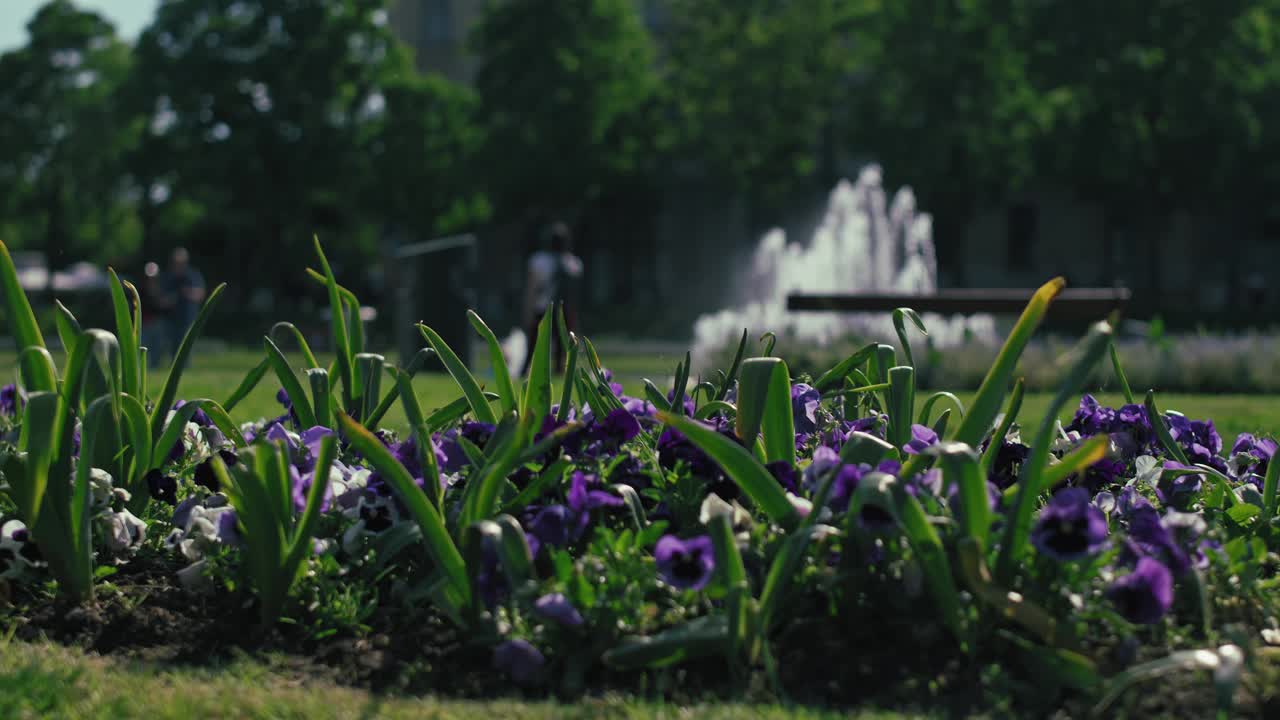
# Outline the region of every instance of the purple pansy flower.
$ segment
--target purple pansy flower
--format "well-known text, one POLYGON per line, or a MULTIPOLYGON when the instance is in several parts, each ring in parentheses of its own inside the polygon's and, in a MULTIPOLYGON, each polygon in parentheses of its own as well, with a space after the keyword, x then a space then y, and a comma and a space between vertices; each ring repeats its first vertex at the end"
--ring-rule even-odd
POLYGON ((1092 504, 1090 494, 1082 488, 1066 488, 1058 491, 1040 512, 1036 525, 1031 534, 1031 540, 1040 552, 1060 560, 1072 560, 1095 554, 1103 549, 1107 540, 1107 525, 1105 516, 1099 508, 1092 504))
MULTIPOLYGON (((1182 474, 1162 473, 1156 485, 1156 493, 1162 503, 1172 506, 1182 506, 1200 491, 1203 480, 1202 474, 1182 474)), ((1165 460, 1162 467, 1167 470, 1190 470, 1191 468, 1176 461, 1165 460)))
POLYGON ((903 447, 904 452, 908 454, 919 454, 931 446, 939 443, 939 438, 936 432, 932 429, 926 426, 918 424, 913 424, 911 430, 912 438, 903 447))
POLYGON ((24 401, 22 395, 15 383, 9 383, 0 388, 0 415, 11 417, 15 417, 20 414, 23 407, 24 401))
POLYGON ((542 617, 567 627, 580 627, 584 622, 582 615, 569 601, 563 593, 553 593, 539 597, 535 602, 535 612, 542 617))
POLYGON ((1026 460, 1030 452, 1029 446, 1016 442, 1005 440, 997 450, 987 479, 1001 489, 1008 488, 1016 481, 1022 465, 1026 460))
POLYGON ((193 474, 193 481, 196 485, 204 487, 215 493, 221 491, 221 484, 212 468, 211 459, 207 459, 197 465, 193 474))
POLYGON ((440 468, 443 473, 452 473, 460 471, 468 465, 470 461, 468 457, 462 449, 457 440, 459 435, 478 447, 482 448, 487 444, 495 429, 493 424, 474 421, 464 421, 459 428, 450 429, 436 438, 445 459, 440 468))
POLYGON ((665 535, 656 544, 654 554, 660 576, 667 583, 681 590, 699 590, 709 582, 715 569, 715 559, 713 545, 709 536, 704 535, 683 540, 673 535, 665 535))
POLYGON ((1190 420, 1182 415, 1166 414, 1170 435, 1183 449, 1192 464, 1201 463, 1210 465, 1221 471, 1226 472, 1226 465, 1218 455, 1222 449, 1222 440, 1211 420, 1190 420))
POLYGON ((1144 557, 1139 559, 1133 572, 1115 581, 1105 592, 1122 616, 1134 623, 1149 624, 1157 622, 1170 610, 1173 598, 1173 579, 1169 569, 1155 559, 1144 557))
POLYGON ((766 464, 766 468, 784 489, 790 492, 795 493, 799 492, 799 478, 793 465, 784 459, 766 464))
POLYGON ((507 640, 495 647, 493 655, 493 667, 498 670, 507 674, 513 681, 522 686, 536 685, 540 681, 546 658, 528 641, 521 639, 507 640))
MULTIPOLYGON (((209 427, 213 426, 213 422, 203 409, 196 409, 190 418, 190 421, 203 428, 209 427)), ((179 400, 171 407, 175 411, 188 404, 186 400, 179 400)))
POLYGON ((148 471, 144 477, 151 497, 172 506, 176 505, 176 495, 177 483, 175 478, 165 475, 158 467, 148 471))
POLYGON ((633 439, 641 432, 640 424, 632 414, 625 408, 616 408, 608 413, 604 418, 597 419, 592 423, 589 433, 591 441, 599 444, 599 450, 610 451, 615 450, 624 443, 633 439))
POLYGON ((791 386, 791 397, 794 427, 796 433, 807 435, 815 431, 818 423, 816 413, 820 406, 821 393, 806 383, 797 383, 791 386))
POLYGON ((1182 575, 1190 566, 1190 560, 1186 552, 1179 546, 1170 530, 1164 525, 1158 512, 1149 505, 1135 509, 1128 515, 1128 536, 1129 542, 1124 545, 1121 560, 1132 564, 1143 557, 1152 557, 1158 559, 1176 575, 1182 575))

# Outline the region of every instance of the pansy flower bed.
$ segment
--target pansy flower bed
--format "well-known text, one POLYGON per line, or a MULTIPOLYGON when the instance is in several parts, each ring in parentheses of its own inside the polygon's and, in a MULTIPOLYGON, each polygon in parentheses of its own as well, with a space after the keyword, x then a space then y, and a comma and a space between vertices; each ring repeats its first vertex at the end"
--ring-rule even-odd
POLYGON ((1244 434, 1226 445, 1211 421, 1186 418, 1128 390, 1107 321, 1099 321, 1066 359, 1063 384, 1045 417, 1023 417, 1017 359, 1063 282, 1055 279, 1036 292, 970 404, 945 391, 918 398, 908 322, 925 331, 911 310, 895 312, 899 345, 869 344, 818 377, 794 377, 768 345, 754 358, 745 332, 732 366, 694 379, 686 359, 667 388, 647 381, 639 398, 615 384, 588 338, 564 334, 565 371, 553 374, 551 318, 539 327, 528 377, 510 380, 497 338, 474 312, 469 319, 490 350, 496 380, 486 389, 436 332, 420 325, 425 349, 400 368, 365 350, 355 297, 337 282, 317 242, 318 271, 307 272, 330 297, 335 363, 322 366, 294 326, 281 322, 266 334, 261 361, 225 399, 180 398, 181 367, 221 293, 214 290, 184 341, 164 385, 149 386, 135 289, 111 275, 115 331, 84 329, 59 305, 57 332, 68 353, 57 368, 1 244, 0 286, 19 353, 21 382, 0 389, 0 571, 8 621, 21 638, 50 634, 109 651, 181 642, 187 661, 234 648, 282 648, 353 673, 350 682, 461 693, 585 694, 609 689, 672 697, 709 693, 846 706, 866 703, 1102 713, 1151 701, 1164 712, 1263 711, 1275 700, 1277 485, 1276 441, 1244 434), (440 408, 421 408, 410 380, 433 357, 458 383, 458 399, 440 408), (1129 402, 1109 408, 1078 392, 1096 366, 1109 362, 1129 402), (276 418, 236 418, 236 405, 262 381, 280 386, 276 418), (410 422, 407 432, 389 432, 380 421, 397 402, 410 422), (1156 701, 1134 685, 1178 687, 1156 701), (295 368, 279 346, 288 339, 305 364, 295 368), (1056 417, 1077 402, 1076 415, 1064 426, 1056 417))

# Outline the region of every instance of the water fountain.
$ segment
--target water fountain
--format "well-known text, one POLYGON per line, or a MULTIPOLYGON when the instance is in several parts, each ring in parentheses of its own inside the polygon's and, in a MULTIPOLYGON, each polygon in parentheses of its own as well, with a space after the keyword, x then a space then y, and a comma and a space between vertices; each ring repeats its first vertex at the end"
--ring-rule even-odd
MULTIPOLYGON (((826 344, 836 338, 852 335, 887 341, 895 337, 891 319, 887 314, 794 313, 786 310, 786 297, 790 292, 895 293, 926 295, 937 293, 937 265, 929 214, 917 211, 914 194, 906 186, 896 191, 890 204, 883 189, 879 165, 869 165, 861 171, 855 184, 842 179, 831 192, 820 224, 808 244, 788 243, 785 231, 776 228, 763 235, 742 282, 751 298, 740 306, 701 316, 694 326, 694 355, 704 367, 716 351, 737 340, 744 327, 757 335, 766 330, 796 342, 826 344)), ((944 348, 971 339, 996 342, 994 317, 984 314, 946 317, 935 314, 923 315, 933 345, 944 348)))

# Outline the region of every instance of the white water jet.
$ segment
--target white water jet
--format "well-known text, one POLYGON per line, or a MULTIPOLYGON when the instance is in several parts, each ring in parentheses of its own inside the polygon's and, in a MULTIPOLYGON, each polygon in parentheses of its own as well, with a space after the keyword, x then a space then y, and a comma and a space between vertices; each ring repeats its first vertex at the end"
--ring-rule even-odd
MULTIPOLYGON (((694 355, 704 368, 716 351, 738 340, 744 327, 756 336, 771 330, 781 339, 824 345, 849 334, 887 342, 896 340, 890 313, 788 312, 785 299, 790 292, 931 295, 937 292, 937 267, 930 215, 917 211, 914 194, 907 186, 898 190, 888 204, 879 165, 869 165, 862 170, 855 184, 842 179, 831 192, 821 222, 808 244, 788 243, 785 232, 777 227, 764 234, 755 252, 743 286, 749 289, 750 299, 741 306, 701 316, 694 325, 694 355)), ((931 313, 922 315, 933 346, 952 346, 969 339, 997 342, 993 316, 985 314, 946 317, 931 313)), ((902 304, 910 307, 909 297, 902 304)))

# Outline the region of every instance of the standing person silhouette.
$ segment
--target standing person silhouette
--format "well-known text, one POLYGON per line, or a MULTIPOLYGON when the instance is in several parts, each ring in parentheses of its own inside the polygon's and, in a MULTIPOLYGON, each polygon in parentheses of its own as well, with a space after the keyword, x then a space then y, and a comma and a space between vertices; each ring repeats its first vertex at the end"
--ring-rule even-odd
POLYGON ((144 267, 144 280, 140 291, 142 295, 141 329, 142 345, 148 349, 147 362, 149 370, 159 368, 160 358, 171 352, 168 336, 169 316, 173 300, 161 291, 159 264, 149 260, 144 267))
MULTIPOLYGON (((578 290, 584 270, 583 260, 572 252, 572 237, 567 224, 555 221, 548 228, 541 248, 533 253, 528 260, 523 320, 527 341, 527 349, 522 375, 527 373, 531 364, 539 321, 548 312, 554 313, 556 301, 564 301, 566 331, 577 328, 578 290)), ((558 327, 552 327, 552 345, 556 370, 563 370, 565 348, 560 347, 558 327)))
POLYGON ((203 277, 199 271, 191 266, 189 254, 185 248, 179 247, 173 250, 167 272, 160 278, 160 290, 169 302, 168 327, 167 335, 171 349, 175 352, 195 318, 199 307, 205 296, 205 285, 203 277))

